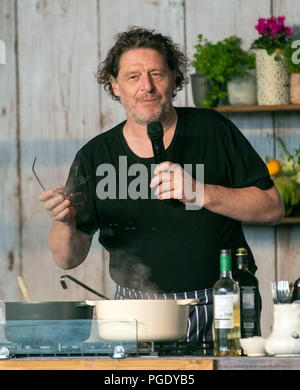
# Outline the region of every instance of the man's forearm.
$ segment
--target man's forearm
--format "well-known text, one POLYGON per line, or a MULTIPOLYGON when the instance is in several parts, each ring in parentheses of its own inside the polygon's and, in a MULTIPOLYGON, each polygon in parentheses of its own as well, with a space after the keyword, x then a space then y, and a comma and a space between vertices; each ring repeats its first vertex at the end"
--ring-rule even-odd
POLYGON ((48 240, 48 245, 53 255, 54 260, 60 268, 66 269, 70 269, 75 267, 81 264, 85 259, 89 251, 90 246, 93 237, 77 230, 75 224, 67 224, 63 222, 58 221, 54 221, 53 225, 49 233, 48 240))
POLYGON ((214 185, 205 184, 204 189, 204 203, 203 207, 213 212, 230 217, 230 218, 245 222, 274 224, 279 223, 284 215, 284 207, 280 198, 278 191, 275 186, 265 191, 253 186, 244 188, 230 188, 214 185))

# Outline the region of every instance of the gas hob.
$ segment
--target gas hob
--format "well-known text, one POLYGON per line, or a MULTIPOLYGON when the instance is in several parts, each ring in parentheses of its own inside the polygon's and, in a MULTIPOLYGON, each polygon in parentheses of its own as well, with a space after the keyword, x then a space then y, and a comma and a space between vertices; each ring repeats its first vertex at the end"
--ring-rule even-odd
POLYGON ((213 343, 174 341, 144 342, 138 341, 137 328, 136 321, 122 321, 110 322, 95 320, 74 320, 70 321, 8 321, 0 326, 0 359, 8 359, 13 357, 26 356, 88 356, 107 355, 113 358, 118 359, 134 356, 173 356, 196 355, 200 356, 209 355, 213 355, 213 343), (100 334, 99 329, 105 330, 108 326, 121 331, 115 334, 114 340, 107 339, 104 331, 100 334), (126 337, 120 332, 126 328, 126 337), (122 327, 118 327, 121 323, 122 327))

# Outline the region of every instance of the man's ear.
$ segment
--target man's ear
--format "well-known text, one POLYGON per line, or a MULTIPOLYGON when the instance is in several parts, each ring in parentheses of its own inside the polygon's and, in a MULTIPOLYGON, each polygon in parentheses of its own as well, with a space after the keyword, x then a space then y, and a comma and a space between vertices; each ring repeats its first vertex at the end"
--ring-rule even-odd
POLYGON ((115 96, 119 97, 120 96, 118 83, 116 78, 114 78, 111 74, 109 78, 109 79, 113 90, 115 95, 115 96))

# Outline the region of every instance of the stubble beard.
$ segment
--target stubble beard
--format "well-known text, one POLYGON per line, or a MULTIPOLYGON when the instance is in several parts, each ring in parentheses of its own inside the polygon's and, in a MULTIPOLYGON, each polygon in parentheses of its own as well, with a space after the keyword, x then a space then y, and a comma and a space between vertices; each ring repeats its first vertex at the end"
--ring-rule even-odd
POLYGON ((121 100, 121 102, 123 105, 128 116, 130 116, 133 121, 141 125, 146 125, 151 122, 156 121, 163 121, 166 117, 171 111, 173 106, 172 105, 172 98, 168 96, 168 97, 165 102, 160 105, 158 111, 152 115, 148 116, 144 115, 138 111, 134 111, 130 110, 125 106, 121 100))

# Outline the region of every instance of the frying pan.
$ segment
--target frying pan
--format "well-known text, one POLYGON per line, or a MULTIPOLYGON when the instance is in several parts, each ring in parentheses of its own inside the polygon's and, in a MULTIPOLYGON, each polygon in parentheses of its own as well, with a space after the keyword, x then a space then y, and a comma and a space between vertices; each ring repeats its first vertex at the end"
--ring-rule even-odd
POLYGON ((75 342, 85 341, 90 335, 94 308, 82 301, 46 301, 44 302, 5 302, 5 336, 8 341, 19 343, 36 343, 42 345, 57 343, 62 341, 75 342))

